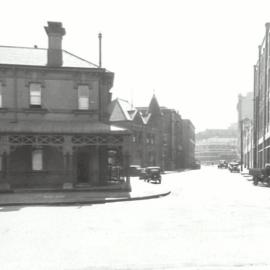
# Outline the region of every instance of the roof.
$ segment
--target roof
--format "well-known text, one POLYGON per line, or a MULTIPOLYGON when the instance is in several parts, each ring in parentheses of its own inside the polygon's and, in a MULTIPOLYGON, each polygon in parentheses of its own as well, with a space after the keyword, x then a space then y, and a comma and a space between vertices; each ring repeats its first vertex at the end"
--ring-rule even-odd
POLYGON ((110 121, 131 121, 132 119, 132 117, 129 112, 131 109, 131 105, 125 100, 117 98, 111 102, 110 109, 110 121))
POLYGON ((143 116, 141 113, 142 118, 144 123, 147 124, 152 114, 151 113, 147 114, 146 116, 143 116))
POLYGON ((61 133, 68 134, 129 134, 130 132, 129 130, 124 128, 99 122, 82 122, 52 121, 26 120, 15 122, 11 122, 6 120, 4 121, 0 120, 0 133, 33 133, 52 134, 50 133, 57 134, 63 134, 61 133))
MULTIPOLYGON (((18 65, 41 66, 47 66, 47 49, 41 48, 22 47, 4 46, 0 46, 0 64, 18 65)), ((63 54, 63 65, 60 67, 66 67, 87 68, 98 68, 98 66, 90 62, 75 55, 64 50, 62 50, 63 54)))

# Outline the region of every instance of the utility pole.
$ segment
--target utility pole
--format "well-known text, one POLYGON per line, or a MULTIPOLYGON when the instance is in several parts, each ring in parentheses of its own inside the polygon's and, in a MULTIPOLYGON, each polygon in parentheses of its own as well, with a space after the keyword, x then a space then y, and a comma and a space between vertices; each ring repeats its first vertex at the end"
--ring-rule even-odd
POLYGON ((98 34, 99 42, 99 68, 103 67, 102 66, 102 34, 100 33, 98 34))

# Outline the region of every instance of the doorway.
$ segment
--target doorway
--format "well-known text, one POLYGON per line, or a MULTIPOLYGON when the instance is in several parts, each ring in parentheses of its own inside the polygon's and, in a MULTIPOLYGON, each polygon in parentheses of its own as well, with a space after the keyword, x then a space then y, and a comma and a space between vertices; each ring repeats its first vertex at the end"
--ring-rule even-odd
POLYGON ((80 183, 85 183, 89 182, 89 154, 85 152, 79 152, 77 158, 77 181, 80 183))

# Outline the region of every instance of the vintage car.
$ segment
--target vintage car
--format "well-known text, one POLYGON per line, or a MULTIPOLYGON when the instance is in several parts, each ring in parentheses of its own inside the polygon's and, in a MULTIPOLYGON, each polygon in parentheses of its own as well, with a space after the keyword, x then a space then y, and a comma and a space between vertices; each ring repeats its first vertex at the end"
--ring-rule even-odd
POLYGON ((139 179, 146 179, 146 174, 147 176, 146 172, 146 168, 141 168, 140 171, 139 175, 139 179))
POLYGON ((218 168, 226 168, 224 169, 228 168, 228 164, 227 161, 223 160, 220 160, 218 166, 218 168))
POLYGON ((256 185, 260 182, 269 186, 270 184, 270 164, 268 163, 266 163, 264 169, 257 168, 249 169, 249 174, 253 176, 253 184, 256 185))
POLYGON ((240 170, 240 164, 237 162, 230 162, 228 166, 228 168, 231 173, 234 172, 238 172, 239 174, 240 170))
POLYGON ((201 165, 200 162, 197 161, 193 163, 191 167, 191 169, 197 170, 195 169, 201 169, 201 165))
POLYGON ((152 182, 159 183, 160 185, 161 181, 161 171, 160 167, 152 166, 154 167, 147 167, 145 171, 146 173, 145 179, 144 180, 148 182, 152 182))
POLYGON ((132 176, 139 176, 140 174, 141 167, 138 165, 130 165, 129 168, 129 175, 132 176))

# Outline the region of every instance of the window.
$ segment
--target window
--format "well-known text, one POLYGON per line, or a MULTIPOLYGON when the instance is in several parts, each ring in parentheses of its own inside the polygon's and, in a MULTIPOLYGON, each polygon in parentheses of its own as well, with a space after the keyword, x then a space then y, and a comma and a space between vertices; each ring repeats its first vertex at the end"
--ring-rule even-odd
POLYGON ((85 85, 82 85, 78 87, 78 108, 81 110, 88 110, 89 108, 89 104, 90 102, 89 97, 90 99, 90 94, 89 87, 85 85))
POLYGON ((41 171, 43 168, 43 154, 42 149, 36 149, 32 151, 32 170, 35 171, 41 171))
POLYGON ((38 83, 31 83, 30 86, 30 107, 41 107, 41 85, 38 83))

